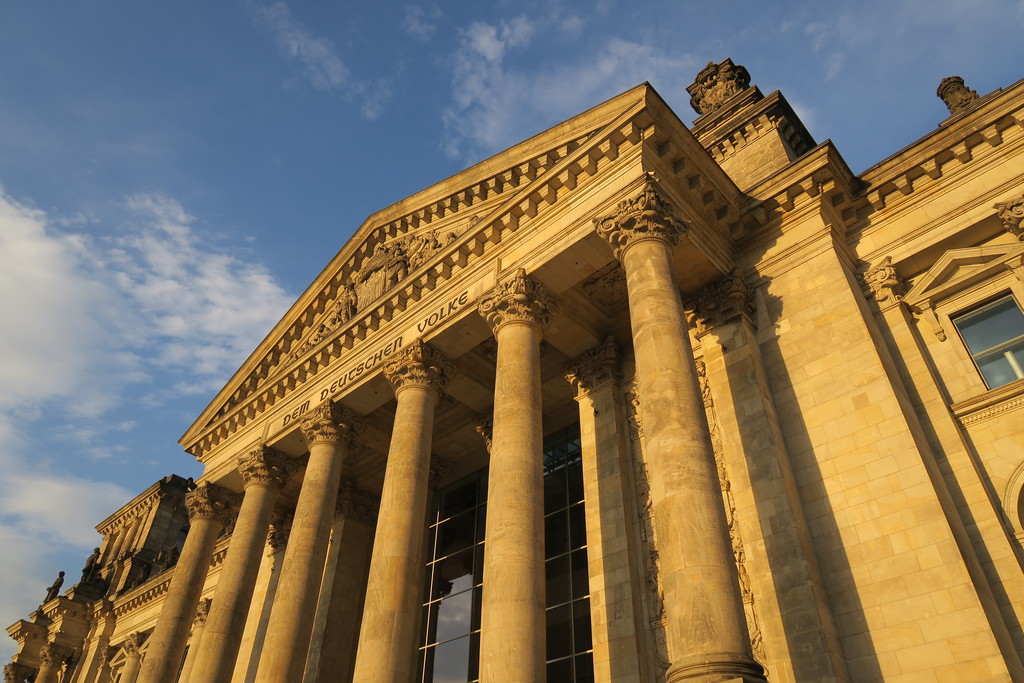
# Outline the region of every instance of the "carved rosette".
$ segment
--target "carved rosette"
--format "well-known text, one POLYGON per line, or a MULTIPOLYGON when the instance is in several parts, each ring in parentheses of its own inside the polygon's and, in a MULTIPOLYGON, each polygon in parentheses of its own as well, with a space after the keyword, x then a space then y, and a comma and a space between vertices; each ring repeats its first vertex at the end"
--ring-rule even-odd
POLYGON ((497 285, 491 293, 480 300, 478 310, 495 332, 504 324, 516 322, 524 322, 540 326, 549 322, 551 317, 558 309, 557 303, 549 296, 543 286, 529 278, 524 269, 520 268, 507 280, 497 285))
POLYGON ((1000 219, 1003 223, 1004 228, 1018 239, 1024 241, 1024 210, 1024 194, 1020 197, 1006 202, 998 203, 994 206, 1000 219))
POLYGON ((613 337, 608 337, 603 345, 587 351, 575 362, 569 366, 565 376, 575 390, 577 400, 599 386, 618 379, 618 349, 613 337))
POLYGON ((900 301, 903 295, 904 283, 899 279, 896 269, 893 265, 891 257, 887 257, 877 266, 858 276, 863 287, 874 296, 875 300, 880 303, 900 301))
POLYGON ((697 292, 685 298, 684 303, 688 323, 698 337, 702 336, 717 326, 737 317, 752 314, 752 295, 743 278, 737 271, 734 271, 707 285, 697 292))
POLYGON ((955 114, 971 105, 979 99, 977 92, 967 87, 962 76, 951 76, 942 79, 937 89, 936 94, 946 105, 950 115, 955 114))
POLYGON ((485 442, 485 446, 488 453, 491 451, 493 428, 493 415, 488 415, 480 419, 480 420, 476 426, 476 430, 483 438, 485 442))
POLYGON ((261 444, 244 456, 239 457, 239 470, 245 487, 254 485, 259 486, 283 488, 288 479, 297 469, 298 465, 292 458, 277 450, 261 444))
POLYGON ((346 408, 327 400, 306 413, 299 426, 309 446, 319 442, 326 442, 350 444, 356 424, 354 414, 346 408))
POLYGON ((195 488, 186 495, 185 501, 188 514, 190 520, 203 519, 212 519, 225 527, 229 525, 233 516, 233 509, 239 501, 239 495, 223 487, 203 481, 197 484, 195 488))
POLYGON ((637 196, 621 201, 612 215, 593 220, 597 233, 611 245, 616 257, 621 260, 621 255, 625 248, 634 243, 646 239, 656 239, 666 241, 672 245, 677 244, 680 236, 686 232, 686 226, 674 216, 671 205, 657 193, 657 181, 652 174, 647 173, 641 192, 637 196))
POLYGON ((409 386, 432 387, 441 392, 454 375, 455 367, 445 356, 419 339, 417 339, 384 365, 383 372, 395 389, 396 394, 403 388, 409 386))
POLYGON ((701 115, 710 113, 720 108, 730 97, 750 87, 750 74, 743 66, 734 64, 730 57, 721 62, 717 64, 710 62, 698 73, 693 84, 685 88, 691 96, 690 104, 697 113, 701 115))

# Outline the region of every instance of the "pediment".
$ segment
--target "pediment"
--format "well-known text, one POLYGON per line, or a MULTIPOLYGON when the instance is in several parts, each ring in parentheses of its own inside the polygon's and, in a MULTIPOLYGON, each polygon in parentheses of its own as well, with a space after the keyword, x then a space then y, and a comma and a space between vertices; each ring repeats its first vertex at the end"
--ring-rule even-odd
POLYGON ((918 306, 927 302, 933 302, 950 296, 974 284, 1006 270, 1014 260, 1024 255, 1024 243, 1013 243, 956 249, 945 252, 927 272, 914 285, 902 300, 909 305, 918 306))

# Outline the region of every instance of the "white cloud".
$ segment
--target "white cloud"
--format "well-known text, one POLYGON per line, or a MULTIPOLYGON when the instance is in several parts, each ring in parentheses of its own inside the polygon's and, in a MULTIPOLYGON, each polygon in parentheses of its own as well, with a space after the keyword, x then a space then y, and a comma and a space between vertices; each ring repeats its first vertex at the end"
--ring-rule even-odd
POLYGON ((135 391, 149 392, 151 402, 219 387, 293 301, 265 268, 205 242, 193 227, 199 221, 174 200, 159 194, 137 194, 124 203, 130 229, 123 235, 100 240, 69 231, 78 221, 51 220, 45 213, 0 192, 0 301, 0 317, 6 324, 0 339, 0 510, 0 547, 10 549, 0 567, 0 614, 21 615, 34 607, 50 580, 39 572, 78 548, 85 556, 98 539, 92 526, 134 495, 116 483, 84 477, 72 471, 75 457, 104 458, 126 450, 117 440, 137 427, 131 419, 107 417, 135 391), (51 442, 68 444, 54 454, 40 446, 44 434, 51 442))
POLYGON ((317 36, 303 24, 294 19, 288 6, 283 1, 267 6, 254 7, 254 15, 260 23, 272 33, 280 49, 291 59, 296 59, 303 65, 307 78, 314 87, 321 90, 332 90, 341 87, 349 77, 349 71, 337 54, 333 42, 323 37, 317 36))
POLYGON ((406 5, 404 9, 403 29, 407 34, 427 42, 436 34, 438 20, 444 15, 438 6, 432 5, 427 8, 417 5, 406 5))
POLYGON ((296 60, 301 64, 305 79, 317 90, 339 93, 349 99, 362 99, 361 111, 366 119, 377 119, 391 98, 390 82, 386 79, 363 81, 353 79, 348 68, 340 57, 334 44, 330 39, 316 34, 304 24, 294 18, 288 5, 284 2, 262 5, 250 2, 248 6, 256 23, 270 32, 282 53, 290 60, 296 60))
POLYGON ((530 67, 507 67, 515 51, 528 49, 541 30, 523 16, 495 24, 476 22, 463 31, 459 46, 452 58, 452 102, 443 115, 444 133, 443 149, 451 157, 470 157, 494 152, 534 133, 541 127, 553 124, 643 81, 663 79, 672 82, 693 70, 699 62, 687 54, 662 50, 646 44, 614 38, 608 40, 600 52, 582 54, 576 61, 540 62, 530 67))

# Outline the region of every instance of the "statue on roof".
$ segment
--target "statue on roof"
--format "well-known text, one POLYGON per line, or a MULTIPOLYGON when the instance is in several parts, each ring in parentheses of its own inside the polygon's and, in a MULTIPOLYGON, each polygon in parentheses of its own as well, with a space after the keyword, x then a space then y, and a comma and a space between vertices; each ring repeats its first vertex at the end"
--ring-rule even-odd
POLYGON ((47 603, 54 599, 58 596, 64 581, 65 571, 60 571, 58 576, 51 585, 47 588, 47 592, 43 604, 47 603))

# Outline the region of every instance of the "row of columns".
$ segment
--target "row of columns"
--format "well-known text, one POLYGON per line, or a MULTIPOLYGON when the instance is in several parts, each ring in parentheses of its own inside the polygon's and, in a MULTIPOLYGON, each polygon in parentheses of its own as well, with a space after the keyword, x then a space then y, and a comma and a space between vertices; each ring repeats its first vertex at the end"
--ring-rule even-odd
MULTIPOLYGON (((598 234, 610 242, 625 272, 647 452, 659 481, 652 491, 670 660, 667 681, 765 680, 752 656, 707 423, 679 292, 672 277, 672 251, 685 228, 658 194, 652 177, 645 177, 638 195, 620 203, 614 214, 595 222, 598 234)), ((482 594, 480 677, 482 683, 532 683, 545 680, 543 465, 540 348, 543 327, 556 308, 544 289, 520 270, 478 303, 498 342, 484 566, 488 587, 482 594)), ((412 681, 423 577, 423 549, 434 410, 453 366, 436 351, 417 340, 383 368, 395 390, 397 406, 367 584, 354 676, 360 683, 412 681)), ((328 401, 306 415, 301 424, 310 452, 255 680, 259 683, 302 680, 342 470, 356 424, 350 412, 328 401)), ((239 464, 246 490, 190 680, 205 683, 229 683, 276 494, 293 467, 288 459, 264 446, 239 464)), ((230 504, 228 491, 203 483, 187 496, 192 527, 177 567, 140 676, 141 683, 174 682, 215 542, 230 504)))

